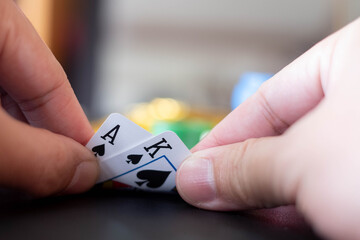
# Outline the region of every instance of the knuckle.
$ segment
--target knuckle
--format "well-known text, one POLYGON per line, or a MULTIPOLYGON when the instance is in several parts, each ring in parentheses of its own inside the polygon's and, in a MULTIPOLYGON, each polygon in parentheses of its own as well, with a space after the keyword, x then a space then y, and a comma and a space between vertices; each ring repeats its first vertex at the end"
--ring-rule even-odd
POLYGON ((262 111, 261 112, 263 117, 273 130, 273 132, 277 135, 281 135, 285 130, 289 128, 290 124, 283 120, 273 108, 265 95, 264 91, 264 87, 260 87, 260 88, 257 93, 257 101, 261 107, 262 111))
MULTIPOLYGON (((24 112, 33 112, 46 106, 52 101, 55 99, 59 92, 61 92, 65 89, 66 89, 67 85, 65 81, 59 81, 54 84, 54 86, 51 86, 45 89, 44 89, 34 96, 30 98, 25 99, 18 101, 18 103, 21 108, 24 112)), ((64 106, 69 103, 69 101, 72 99, 66 98, 67 101, 65 102, 64 106)))

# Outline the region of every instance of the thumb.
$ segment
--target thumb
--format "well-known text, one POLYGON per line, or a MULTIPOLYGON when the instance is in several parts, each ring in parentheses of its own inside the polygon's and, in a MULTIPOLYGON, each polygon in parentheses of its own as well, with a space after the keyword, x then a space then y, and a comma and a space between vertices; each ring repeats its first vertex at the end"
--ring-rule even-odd
POLYGON ((0 186, 24 190, 37 197, 49 196, 58 193, 78 193, 89 189, 95 183, 98 173, 98 165, 94 156, 83 146, 77 142, 69 138, 51 132, 47 130, 32 127, 28 125, 13 119, 4 112, 0 111, 1 126, 0 147, 1 158, 0 159, 0 186))
POLYGON ((295 196, 294 191, 296 185, 297 173, 286 174, 293 170, 297 171, 301 168, 294 168, 293 163, 291 165, 291 169, 285 169, 290 165, 282 155, 280 150, 284 140, 283 136, 277 137, 272 137, 252 139, 239 143, 211 148, 196 152, 189 158, 182 163, 177 173, 177 190, 184 200, 196 207, 213 210, 239 210, 255 208, 271 207, 281 205, 294 203, 295 196))

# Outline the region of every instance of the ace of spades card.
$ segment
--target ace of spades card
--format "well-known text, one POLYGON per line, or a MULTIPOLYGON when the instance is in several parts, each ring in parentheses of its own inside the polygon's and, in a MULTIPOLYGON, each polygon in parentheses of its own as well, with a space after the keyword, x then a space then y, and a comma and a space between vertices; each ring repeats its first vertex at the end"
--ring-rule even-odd
POLYGON ((175 133, 168 131, 153 137, 128 150, 99 163, 100 165, 100 175, 98 181, 98 183, 110 180, 115 181, 148 191, 171 191, 175 186, 175 180, 176 172, 181 162, 191 154, 188 149, 175 133))
POLYGON ((112 113, 104 122, 99 129, 85 146, 93 152, 100 162, 105 160, 136 145, 146 139, 150 138, 153 135, 134 123, 122 115, 117 113, 112 113))

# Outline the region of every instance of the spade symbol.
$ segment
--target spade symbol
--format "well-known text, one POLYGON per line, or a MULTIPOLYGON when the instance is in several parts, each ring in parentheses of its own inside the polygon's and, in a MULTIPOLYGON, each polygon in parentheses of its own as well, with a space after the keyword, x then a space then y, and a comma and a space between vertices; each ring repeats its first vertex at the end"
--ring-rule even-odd
POLYGON ((96 154, 94 154, 97 158, 98 154, 99 156, 103 156, 105 152, 105 144, 100 144, 102 145, 98 145, 92 148, 92 151, 96 154))
POLYGON ((126 160, 127 163, 131 163, 130 162, 135 165, 139 163, 143 155, 135 154, 131 154, 127 156, 128 160, 126 160))
POLYGON ((145 183, 147 183, 146 186, 150 188, 157 188, 161 186, 166 180, 171 172, 172 171, 167 171, 149 170, 142 170, 137 173, 137 177, 140 179, 145 180, 143 181, 139 181, 135 183, 139 186, 141 186, 145 183))

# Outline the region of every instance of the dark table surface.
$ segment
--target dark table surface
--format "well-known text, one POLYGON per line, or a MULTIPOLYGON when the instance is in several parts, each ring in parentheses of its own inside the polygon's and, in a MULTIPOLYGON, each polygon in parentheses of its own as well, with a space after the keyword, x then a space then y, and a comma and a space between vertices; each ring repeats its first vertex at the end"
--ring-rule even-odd
POLYGON ((97 239, 178 239, 290 239, 318 239, 307 225, 297 226, 279 222, 275 223, 254 213, 238 212, 227 213, 206 211, 195 208, 187 204, 177 195, 131 192, 127 192, 116 190, 94 189, 84 194, 73 196, 64 196, 33 200, 23 195, 5 190, 0 190, 0 239, 62 239, 84 239, 88 240, 97 239))

